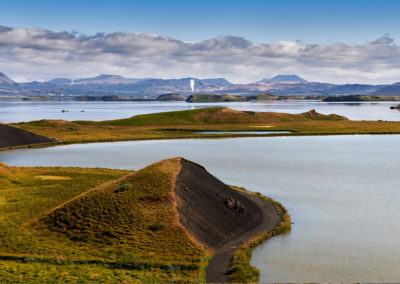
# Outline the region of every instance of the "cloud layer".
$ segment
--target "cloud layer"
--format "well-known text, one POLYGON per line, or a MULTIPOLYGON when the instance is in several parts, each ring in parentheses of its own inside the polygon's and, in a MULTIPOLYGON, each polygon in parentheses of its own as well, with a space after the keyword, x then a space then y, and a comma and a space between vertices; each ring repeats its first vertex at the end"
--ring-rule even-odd
POLYGON ((128 77, 178 78, 183 77, 224 77, 236 83, 248 83, 279 74, 296 74, 312 81, 343 83, 390 83, 400 81, 400 46, 395 44, 394 40, 386 35, 363 45, 340 43, 334 43, 325 45, 288 41, 281 41, 269 44, 255 43, 239 37, 224 36, 198 42, 182 42, 163 35, 144 33, 114 33, 106 34, 100 33, 93 36, 87 36, 66 32, 55 32, 38 28, 17 28, 0 26, 0 72, 4 72, 17 81, 46 80, 58 77, 76 78, 95 76, 102 73, 122 75, 128 77))

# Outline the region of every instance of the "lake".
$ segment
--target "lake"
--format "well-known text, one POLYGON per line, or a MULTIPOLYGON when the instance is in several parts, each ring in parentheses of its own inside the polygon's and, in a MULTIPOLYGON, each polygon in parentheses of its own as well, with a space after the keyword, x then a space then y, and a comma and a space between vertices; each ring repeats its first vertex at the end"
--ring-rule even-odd
POLYGON ((60 146, 40 149, 23 149, 0 152, 0 160, 9 165, 26 166, 70 166, 138 169, 165 158, 181 156, 201 164, 225 183, 245 187, 249 190, 260 192, 282 202, 292 216, 293 226, 290 234, 273 238, 255 249, 251 263, 262 270, 260 282, 397 282, 400 278, 400 192, 399 188, 400 180, 399 170, 400 162, 400 135, 356 135, 352 136, 282 137, 267 138, 199 139, 123 142, 60 146))
POLYGON ((197 103, 175 102, 83 102, 67 101, 63 102, 57 101, 34 102, 28 101, 0 101, 0 122, 7 123, 47 119, 82 120, 93 120, 95 121, 125 118, 141 114, 183 110, 208 107, 221 106, 244 111, 299 113, 304 112, 314 109, 319 112, 325 114, 329 114, 333 113, 346 116, 353 120, 381 120, 400 121, 400 111, 396 110, 390 110, 390 106, 396 105, 400 102, 373 102, 351 103, 328 103, 316 101, 282 101, 260 102, 215 103, 197 103))

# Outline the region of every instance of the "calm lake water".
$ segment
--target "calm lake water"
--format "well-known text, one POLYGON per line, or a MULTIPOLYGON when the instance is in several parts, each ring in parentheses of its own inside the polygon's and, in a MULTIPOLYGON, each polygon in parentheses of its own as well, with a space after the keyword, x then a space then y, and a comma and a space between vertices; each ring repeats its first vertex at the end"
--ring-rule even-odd
POLYGON ((61 146, 49 148, 16 150, 0 152, 0 160, 9 165, 28 166, 70 166, 136 169, 165 158, 181 156, 204 165, 210 172, 226 183, 245 187, 250 190, 261 192, 283 203, 292 215, 293 227, 290 234, 273 238, 254 250, 252 264, 261 269, 261 282, 395 282, 400 280, 400 192, 399 188, 400 180, 399 170, 400 162, 400 135, 357 136, 287 137, 266 138, 202 139, 125 142, 61 146))
POLYGON ((218 106, 223 106, 239 110, 249 111, 272 112, 299 113, 315 109, 319 112, 325 114, 329 114, 334 113, 346 116, 353 120, 380 120, 400 121, 400 111, 396 110, 390 110, 390 106, 396 105, 400 102, 351 103, 328 103, 313 101, 259 102, 215 103, 197 103, 175 102, 76 102, 72 101, 60 102, 35 102, 13 101, 0 101, 0 122, 6 123, 28 121, 44 119, 85 120, 107 120, 130 117, 135 115, 161 112, 182 110, 218 106), (65 110, 69 112, 61 112, 65 110))

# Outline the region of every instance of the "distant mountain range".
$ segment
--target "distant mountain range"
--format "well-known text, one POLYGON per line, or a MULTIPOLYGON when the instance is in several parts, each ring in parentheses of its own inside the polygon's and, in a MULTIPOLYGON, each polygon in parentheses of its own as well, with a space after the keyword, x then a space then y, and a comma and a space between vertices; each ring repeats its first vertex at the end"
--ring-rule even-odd
POLYGON ((103 74, 96 77, 79 79, 59 78, 44 82, 39 82, 35 81, 26 83, 16 83, 4 74, 0 72, 0 96, 13 97, 31 97, 44 96, 48 97, 88 95, 115 95, 119 96, 155 98, 161 94, 170 93, 178 93, 187 96, 198 93, 217 94, 231 94, 250 95, 268 92, 277 95, 300 96, 343 95, 348 95, 352 94, 363 95, 379 94, 380 95, 400 95, 400 82, 390 85, 344 84, 335 84, 315 82, 310 82, 296 75, 278 75, 270 79, 265 79, 249 84, 234 84, 223 78, 213 78, 203 79, 193 78, 167 79, 145 78, 128 78, 118 75, 109 75, 103 74))

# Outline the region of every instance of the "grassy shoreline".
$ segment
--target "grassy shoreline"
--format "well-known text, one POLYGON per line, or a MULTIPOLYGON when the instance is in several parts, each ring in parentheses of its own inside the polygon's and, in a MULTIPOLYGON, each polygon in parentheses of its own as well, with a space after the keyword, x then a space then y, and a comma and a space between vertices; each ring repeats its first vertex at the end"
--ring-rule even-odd
POLYGON ((215 139, 245 137, 311 136, 326 135, 349 135, 368 134, 372 135, 393 134, 400 134, 400 122, 384 121, 353 121, 339 115, 322 115, 312 110, 301 114, 273 113, 247 112, 233 110, 225 108, 205 108, 200 109, 141 115, 123 119, 97 122, 91 121, 77 121, 45 120, 11 124, 11 125, 37 134, 55 139, 57 142, 15 147, 1 148, 0 151, 10 149, 44 147, 72 144, 126 141, 158 140, 173 139, 215 139), (263 131, 291 131, 291 133, 239 134, 232 133, 220 134, 200 134, 201 131, 233 132, 238 131, 263 131))

